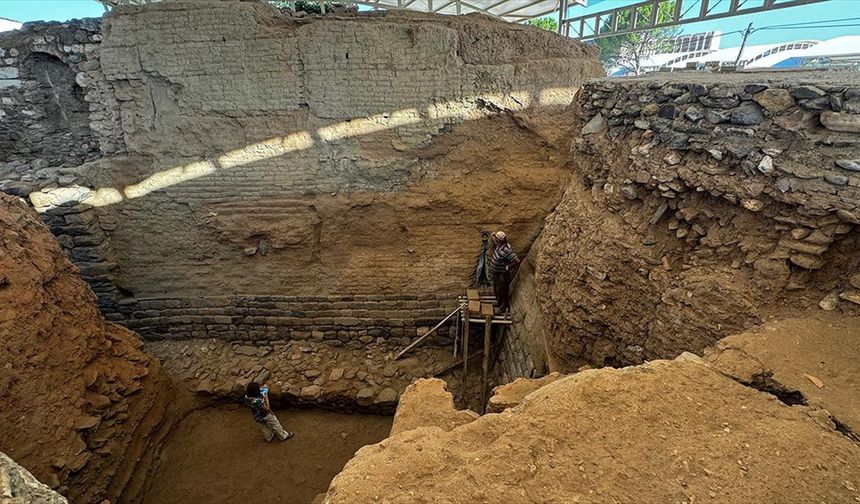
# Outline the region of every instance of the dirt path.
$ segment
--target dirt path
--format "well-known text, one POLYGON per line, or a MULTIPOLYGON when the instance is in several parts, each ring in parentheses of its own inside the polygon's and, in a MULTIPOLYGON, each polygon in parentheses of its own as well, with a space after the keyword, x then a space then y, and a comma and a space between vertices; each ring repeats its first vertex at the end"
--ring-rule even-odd
POLYGON ((326 490, 331 480, 361 446, 377 442, 387 436, 393 420, 389 417, 366 415, 346 415, 314 410, 280 410, 277 414, 285 428, 296 433, 296 437, 284 443, 265 443, 249 412, 238 406, 223 406, 195 411, 183 420, 166 444, 161 456, 161 462, 152 480, 152 484, 144 500, 144 504, 201 503, 307 504, 319 493, 326 490))

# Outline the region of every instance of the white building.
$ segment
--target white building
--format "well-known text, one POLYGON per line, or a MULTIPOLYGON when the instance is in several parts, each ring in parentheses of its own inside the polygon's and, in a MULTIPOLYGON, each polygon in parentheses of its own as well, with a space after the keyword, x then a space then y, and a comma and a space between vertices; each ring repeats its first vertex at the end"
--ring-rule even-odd
POLYGON ((0 17, 0 32, 2 32, 21 29, 22 23, 8 18, 0 17))

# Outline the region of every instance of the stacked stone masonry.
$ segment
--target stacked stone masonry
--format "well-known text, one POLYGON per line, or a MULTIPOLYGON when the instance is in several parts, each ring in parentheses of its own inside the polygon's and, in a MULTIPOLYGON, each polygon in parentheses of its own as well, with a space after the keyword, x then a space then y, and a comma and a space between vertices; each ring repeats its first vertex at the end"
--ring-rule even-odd
POLYGON ((644 131, 643 142, 632 151, 633 156, 648 157, 657 146, 668 150, 661 167, 653 173, 641 169, 630 173, 620 190, 623 196, 632 196, 630 186, 641 184, 654 188, 668 201, 691 189, 707 192, 753 212, 763 212, 785 226, 799 226, 788 231, 781 246, 798 266, 814 269, 822 264, 818 259, 835 235, 844 234, 854 224, 860 223, 860 136, 860 87, 850 74, 828 73, 819 76, 827 85, 807 83, 802 79, 769 78, 760 82, 752 75, 726 76, 718 83, 661 82, 657 79, 643 79, 619 83, 593 82, 586 85, 580 103, 588 124, 583 128, 584 136, 608 128, 632 127, 644 131), (697 167, 687 164, 679 166, 683 158, 671 151, 702 154, 704 162, 697 167), (822 226, 831 226, 830 233, 812 233, 822 226), (733 184, 739 176, 746 181, 741 187, 733 184), (775 205, 767 207, 770 199, 775 205))
POLYGON ((115 8, 105 18, 60 24, 26 24, 22 30, 0 36, 0 45, 17 75, 1 85, 2 112, 16 121, 1 135, 0 190, 30 199, 97 294, 107 316, 139 331, 146 338, 218 336, 246 340, 304 337, 305 332, 347 331, 358 339, 366 330, 387 337, 407 336, 445 316, 448 308, 435 305, 467 286, 482 228, 506 228, 521 249, 529 246, 569 176, 558 150, 538 124, 547 117, 563 112, 584 79, 603 74, 593 49, 534 28, 498 22, 481 16, 447 17, 394 12, 290 17, 263 3, 186 0, 115 8), (206 304, 238 294, 265 304, 276 298, 285 306, 261 316, 247 312, 260 307, 206 304), (384 297, 378 306, 340 308, 329 296, 384 297), (48 58, 60 77, 47 82, 41 59, 48 58), (486 203, 502 198, 510 202, 500 209, 486 203), (292 313, 320 313, 307 320, 292 313), (62 90, 58 105, 51 90, 62 90))
POLYGON ((860 208, 860 85, 855 72, 821 70, 812 72, 710 74, 686 73, 587 82, 577 100, 582 126, 572 144, 572 155, 581 161, 582 183, 573 183, 544 228, 536 271, 538 297, 551 369, 571 371, 584 364, 621 366, 676 356, 680 350, 699 351, 720 338, 748 328, 786 310, 813 307, 827 295, 825 306, 832 310, 841 298, 844 311, 853 309, 851 277, 859 270, 856 251, 860 208))
MULTIPOLYGON (((392 339, 393 344, 407 342, 446 316, 456 304, 456 296, 348 296, 336 295, 320 297, 276 296, 237 296, 222 297, 131 299, 121 300, 112 318, 125 322, 128 327, 153 339, 215 338, 259 343, 309 340, 322 341, 335 346, 354 340, 367 345, 379 338, 392 339)), ((447 328, 443 328, 433 340, 440 342, 446 341, 447 328)))

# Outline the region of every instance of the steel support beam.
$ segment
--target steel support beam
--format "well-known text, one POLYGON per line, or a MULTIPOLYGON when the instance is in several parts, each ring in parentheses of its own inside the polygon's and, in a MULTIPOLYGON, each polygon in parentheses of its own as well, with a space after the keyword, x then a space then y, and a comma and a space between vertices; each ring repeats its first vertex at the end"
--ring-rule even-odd
POLYGON ((746 0, 731 0, 728 11, 712 13, 713 8, 719 3, 711 5, 711 0, 702 0, 698 14, 688 18, 683 18, 682 6, 684 2, 680 0, 676 0, 674 11, 670 20, 664 20, 656 19, 660 4, 667 0, 646 0, 638 3, 586 15, 567 18, 563 17, 560 23, 560 31, 565 34, 565 29, 573 38, 581 40, 590 40, 658 28, 677 26, 685 24, 718 19, 761 12, 817 3, 834 0, 765 0, 763 4, 745 8, 746 0), (639 11, 644 8, 651 8, 650 23, 638 23, 639 11), (627 26, 619 27, 618 22, 619 13, 630 12, 630 21, 627 26), (608 29, 602 31, 601 20, 611 18, 612 22, 608 25, 608 29), (593 22, 594 33, 586 33, 585 29, 593 22))

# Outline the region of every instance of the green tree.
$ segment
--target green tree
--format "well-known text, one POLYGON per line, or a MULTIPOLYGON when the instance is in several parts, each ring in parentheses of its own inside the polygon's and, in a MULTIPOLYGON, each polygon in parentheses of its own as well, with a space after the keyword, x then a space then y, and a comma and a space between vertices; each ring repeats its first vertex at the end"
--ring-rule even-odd
MULTIPOLYGON (((313 14, 318 14, 322 13, 322 9, 321 4, 324 4, 327 12, 331 10, 332 2, 322 2, 307 0, 296 0, 291 3, 294 5, 295 11, 302 11, 313 14)), ((269 0, 269 3, 281 9, 288 10, 291 8, 289 0, 269 0)))
MULTIPOLYGON (((595 39, 595 43, 601 50, 600 57, 601 61, 608 70, 620 68, 634 75, 642 74, 644 61, 652 54, 670 51, 675 37, 679 34, 679 28, 673 27, 641 30, 637 32, 595 39)), ((675 7, 676 0, 664 0, 658 6, 655 24, 671 21, 675 7)), ((653 10, 650 4, 636 9, 635 23, 637 28, 650 26, 653 10)), ((617 29, 633 28, 634 9, 632 8, 618 12, 617 29)), ((598 29, 598 33, 604 33, 610 30, 612 20, 608 19, 598 29)))
POLYGON ((537 18, 529 19, 526 24, 540 28, 549 31, 558 33, 558 23, 556 19, 549 17, 543 17, 541 18, 537 18))

